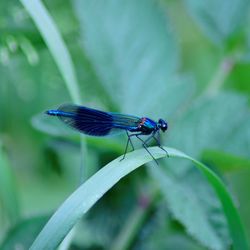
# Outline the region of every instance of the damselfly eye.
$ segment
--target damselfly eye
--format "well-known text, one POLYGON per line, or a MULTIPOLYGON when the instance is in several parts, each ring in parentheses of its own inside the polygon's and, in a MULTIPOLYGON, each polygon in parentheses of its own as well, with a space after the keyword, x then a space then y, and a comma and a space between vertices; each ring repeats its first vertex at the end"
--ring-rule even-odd
POLYGON ((167 122, 162 119, 159 119, 158 123, 161 130, 164 132, 168 129, 168 125, 167 122))

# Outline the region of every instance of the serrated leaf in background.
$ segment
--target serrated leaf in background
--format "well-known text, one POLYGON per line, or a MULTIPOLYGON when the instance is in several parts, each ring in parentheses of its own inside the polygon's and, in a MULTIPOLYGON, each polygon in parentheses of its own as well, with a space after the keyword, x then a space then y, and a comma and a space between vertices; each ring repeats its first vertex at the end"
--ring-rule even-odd
MULTIPOLYGON (((185 177, 181 178, 176 177, 167 170, 153 167, 149 169, 153 177, 157 180, 166 200, 173 217, 182 223, 185 227, 188 233, 204 245, 210 248, 219 250, 228 249, 230 242, 230 237, 228 231, 227 223, 221 206, 216 197, 215 193, 207 183, 204 177, 195 169, 190 170, 185 177)), ((177 163, 174 167, 178 167, 177 163)), ((175 164, 172 161, 172 166, 175 164)))
POLYGON ((109 93, 116 105, 121 106, 123 112, 132 112, 135 114, 141 113, 140 104, 146 102, 148 107, 151 100, 158 99, 158 95, 165 93, 164 88, 172 79, 178 66, 179 60, 178 46, 174 37, 174 33, 170 30, 170 25, 168 20, 155 1, 148 0, 144 1, 118 1, 110 0, 108 1, 75 1, 76 10, 83 32, 83 41, 86 52, 101 81, 109 93))
POLYGON ((183 228, 177 221, 173 220, 171 215, 167 208, 167 204, 163 204, 161 201, 157 206, 152 216, 148 219, 139 235, 137 240, 132 250, 152 250, 159 249, 180 250, 178 249, 186 250, 190 249, 195 250, 203 250, 207 248, 200 245, 189 236, 185 232, 183 228))
MULTIPOLYGON (((210 99, 205 98, 195 101, 178 122, 177 120, 166 142, 170 145, 174 145, 197 157, 201 157, 201 153, 206 149, 215 149, 230 153, 242 157, 249 157, 249 147, 248 149, 250 128, 244 121, 249 117, 249 109, 247 104, 247 100, 244 96, 233 93, 228 93, 224 92, 210 99)), ((197 239, 206 245, 216 249, 226 249, 229 243, 228 236, 221 237, 221 234, 227 235, 227 226, 224 219, 223 212, 220 206, 215 207, 216 201, 215 195, 210 195, 214 193, 197 171, 193 171, 190 165, 183 162, 176 163, 168 160, 167 163, 169 167, 167 171, 162 172, 161 175, 155 175, 154 170, 150 170, 155 178, 168 187, 161 190, 166 193, 166 198, 168 202, 170 209, 176 218, 184 224, 188 231, 197 239), (216 210, 216 218, 211 213, 216 210), (196 207, 196 212, 192 214, 194 207, 196 207), (214 217, 214 222, 209 219, 214 217), (197 207, 199 207, 199 214, 197 208, 197 207), (207 199, 203 200, 204 196, 207 199), (195 178, 188 178, 193 176, 195 178)))
POLYGON ((230 151, 230 141, 235 132, 238 131, 245 135, 249 134, 250 127, 245 126, 246 117, 250 115, 246 97, 238 94, 227 92, 222 92, 213 98, 204 98, 194 102, 181 119, 176 123, 169 136, 168 141, 168 145, 176 146, 196 157, 200 157, 203 150, 206 149, 216 149, 236 155, 240 153, 240 156, 249 157, 249 151, 246 146, 249 140, 248 136, 235 137, 233 144, 239 149, 230 151))

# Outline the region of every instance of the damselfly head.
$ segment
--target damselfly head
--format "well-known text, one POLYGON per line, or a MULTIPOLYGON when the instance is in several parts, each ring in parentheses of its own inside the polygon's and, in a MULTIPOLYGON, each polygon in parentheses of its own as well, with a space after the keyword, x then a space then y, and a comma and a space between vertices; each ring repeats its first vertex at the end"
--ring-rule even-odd
POLYGON ((158 128, 162 130, 164 132, 168 129, 168 125, 167 122, 162 119, 159 119, 158 124, 158 128))

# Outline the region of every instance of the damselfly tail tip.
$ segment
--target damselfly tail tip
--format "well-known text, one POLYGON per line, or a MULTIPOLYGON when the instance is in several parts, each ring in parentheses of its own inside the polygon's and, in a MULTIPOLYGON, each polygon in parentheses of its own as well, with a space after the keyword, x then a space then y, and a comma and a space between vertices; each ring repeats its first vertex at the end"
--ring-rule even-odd
POLYGON ((55 116, 59 113, 58 112, 57 110, 49 110, 45 111, 45 114, 53 116, 55 116))

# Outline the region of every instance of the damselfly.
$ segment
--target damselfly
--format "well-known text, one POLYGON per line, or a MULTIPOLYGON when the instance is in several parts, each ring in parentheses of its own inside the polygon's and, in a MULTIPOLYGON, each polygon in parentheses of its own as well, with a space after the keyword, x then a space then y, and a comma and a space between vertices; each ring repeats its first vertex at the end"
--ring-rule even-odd
POLYGON ((142 145, 154 160, 158 164, 156 160, 148 148, 148 144, 151 139, 154 139, 159 147, 168 154, 168 152, 161 146, 159 133, 160 131, 164 132, 168 129, 168 125, 166 121, 160 118, 157 122, 149 118, 145 117, 140 118, 132 115, 128 115, 117 113, 100 111, 95 109, 89 108, 83 106, 71 105, 63 105, 56 110, 50 110, 46 111, 46 114, 59 117, 64 123, 84 134, 95 136, 104 136, 121 131, 122 130, 126 131, 128 139, 126 144, 125 151, 121 160, 125 158, 128 148, 129 142, 134 151, 134 147, 131 138, 134 137, 138 138, 142 143, 142 145), (144 140, 140 137, 144 135, 148 135, 148 139, 144 140))

